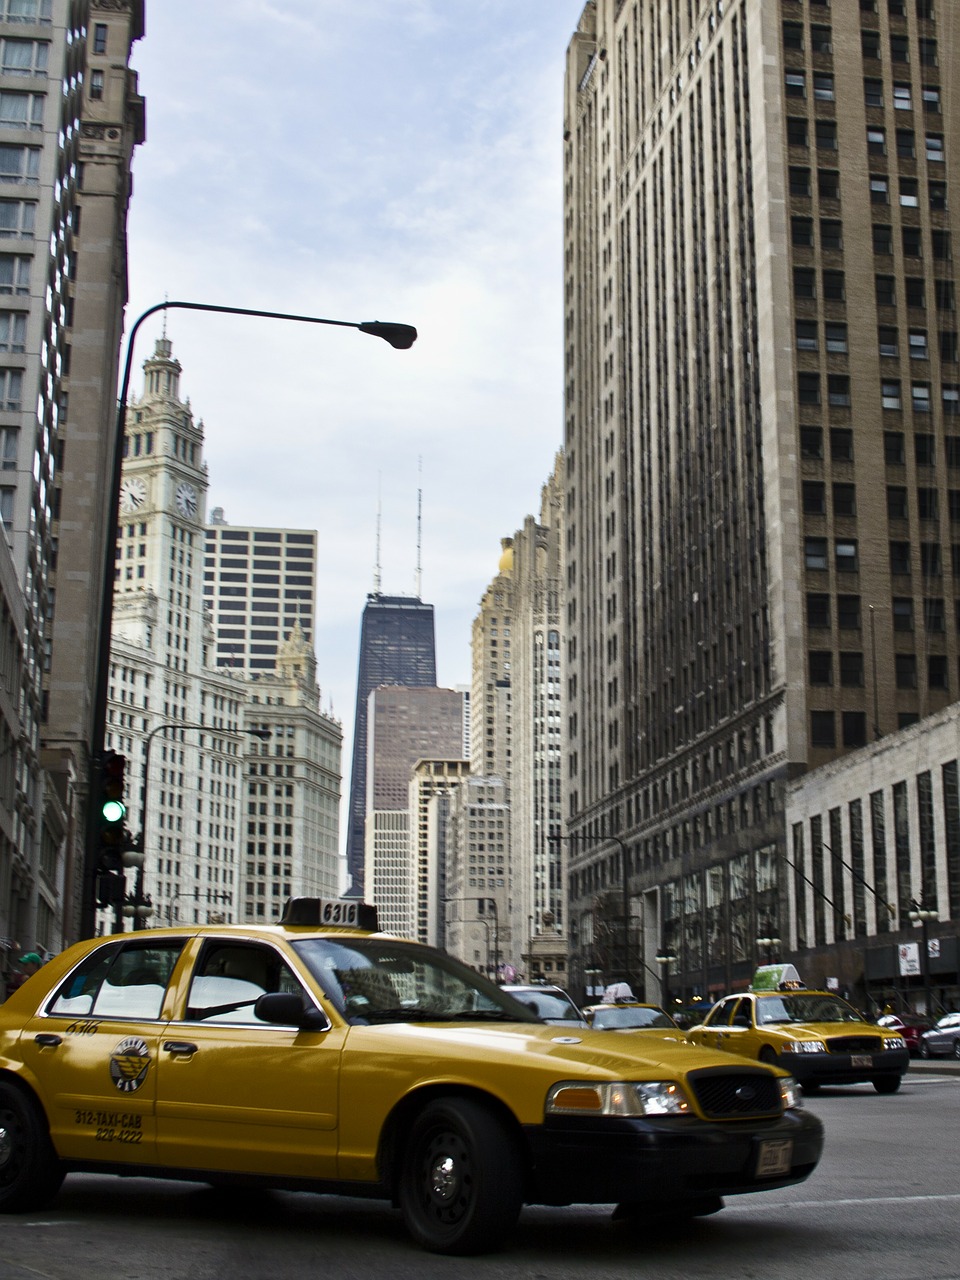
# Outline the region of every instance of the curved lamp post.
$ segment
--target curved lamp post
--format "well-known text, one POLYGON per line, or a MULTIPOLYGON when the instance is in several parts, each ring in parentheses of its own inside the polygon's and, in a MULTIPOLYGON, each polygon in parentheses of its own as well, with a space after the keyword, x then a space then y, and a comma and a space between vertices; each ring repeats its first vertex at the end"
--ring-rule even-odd
POLYGON ((766 952, 766 964, 770 965, 774 962, 773 958, 774 952, 779 950, 782 945, 782 941, 780 938, 771 936, 771 927, 769 921, 765 921, 766 936, 756 937, 756 946, 766 952))
POLYGON ((139 315, 130 329, 118 400, 110 488, 104 498, 107 508, 96 686, 93 712, 85 862, 82 879, 81 936, 92 936, 95 919, 95 888, 97 864, 97 830, 96 815, 99 809, 99 764, 105 748, 114 588, 114 578, 125 420, 135 338, 142 323, 156 312, 177 309, 281 320, 316 325, 353 328, 365 334, 381 338, 397 350, 409 349, 417 339, 417 328, 406 324, 380 321, 350 322, 299 314, 195 302, 169 300, 151 306, 139 315))

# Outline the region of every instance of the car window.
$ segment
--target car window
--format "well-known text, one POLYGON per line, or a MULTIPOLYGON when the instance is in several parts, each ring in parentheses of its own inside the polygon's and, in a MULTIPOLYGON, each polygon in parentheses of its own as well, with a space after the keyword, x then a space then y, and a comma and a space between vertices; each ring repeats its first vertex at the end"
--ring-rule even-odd
POLYGON ((663 1029, 676 1029, 673 1021, 667 1014, 656 1008, 621 1007, 598 1010, 592 1025, 598 1029, 638 1029, 642 1028, 663 1029))
POLYGON ((534 989, 530 990, 516 989, 509 992, 544 1019, 581 1020, 582 1016, 580 1011, 569 997, 562 993, 534 989))
POLYGON ((477 1020, 481 1021, 540 1022, 539 1018, 526 1004, 451 957, 425 946, 375 938, 311 938, 294 941, 294 948, 334 1006, 349 1021, 356 1024, 393 1022, 477 1020))
POLYGON ((47 1006, 46 1012, 51 1015, 149 1019, 159 1018, 168 982, 185 943, 181 938, 162 941, 149 941, 108 944, 88 955, 60 986, 47 1006))
POLYGON ((732 1000, 724 1000, 714 1007, 706 1017, 704 1025, 711 1026, 724 1026, 729 1025, 729 1021, 736 1004, 736 999, 732 1000))
POLYGON ((731 1025, 742 1028, 750 1028, 753 1022, 752 1011, 752 1002, 748 999, 741 999, 737 1005, 731 1020, 731 1025))
POLYGON ((260 995, 279 992, 306 995, 303 986, 281 955, 273 947, 227 941, 207 941, 201 953, 191 983, 188 997, 187 1018, 194 1021, 240 1023, 267 1025, 255 1014, 254 1007, 260 995))

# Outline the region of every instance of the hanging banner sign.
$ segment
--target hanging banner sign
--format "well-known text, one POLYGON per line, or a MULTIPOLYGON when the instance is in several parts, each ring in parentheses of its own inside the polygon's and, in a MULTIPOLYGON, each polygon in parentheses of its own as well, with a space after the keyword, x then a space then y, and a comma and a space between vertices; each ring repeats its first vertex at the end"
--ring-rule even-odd
POLYGON ((899 944, 898 950, 899 960, 899 976, 921 976, 919 944, 915 942, 899 944))

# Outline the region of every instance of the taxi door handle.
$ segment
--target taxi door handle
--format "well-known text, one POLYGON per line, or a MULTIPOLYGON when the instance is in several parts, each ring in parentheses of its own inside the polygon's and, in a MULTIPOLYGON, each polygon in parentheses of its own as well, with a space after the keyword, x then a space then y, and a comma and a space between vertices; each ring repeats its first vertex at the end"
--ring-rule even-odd
POLYGON ((162 1043, 164 1051, 177 1055, 191 1056, 197 1052, 198 1046, 194 1043, 182 1041, 169 1040, 162 1043))
POLYGON ((35 1042, 41 1047, 58 1047, 62 1042, 61 1036, 51 1033, 40 1033, 35 1036, 35 1042))

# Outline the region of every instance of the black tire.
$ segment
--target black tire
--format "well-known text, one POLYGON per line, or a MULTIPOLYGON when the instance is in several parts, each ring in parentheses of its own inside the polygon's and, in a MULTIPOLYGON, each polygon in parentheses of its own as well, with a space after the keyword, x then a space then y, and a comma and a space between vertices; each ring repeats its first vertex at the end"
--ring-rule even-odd
POLYGON ((399 1182, 398 1199, 408 1231, 417 1243, 431 1252, 443 1254, 466 1255, 495 1250, 516 1224, 523 1201, 523 1175, 517 1142, 497 1113, 471 1099, 449 1098, 429 1103, 412 1124, 405 1148, 399 1182))
POLYGON ((887 1075, 875 1077, 872 1082, 875 1091, 880 1094, 894 1094, 900 1089, 902 1077, 898 1075, 887 1075))
POLYGON ((954 1059, 960 1060, 960 1039, 956 1039, 953 1044, 953 1055, 952 1055, 954 1059))
POLYGON ((921 1039, 919 1046, 919 1057, 924 1060, 928 1060, 931 1056, 929 1045, 925 1040, 921 1039))
POLYGON ((63 1181, 64 1170, 53 1148, 47 1128, 37 1105, 19 1088, 10 1084, 0 1083, 0 1212, 7 1213, 27 1212, 42 1208, 52 1200, 63 1181))
POLYGON ((768 1046, 764 1046, 761 1050, 759 1056, 759 1061, 766 1064, 776 1066, 778 1063, 778 1056, 774 1050, 768 1046))

